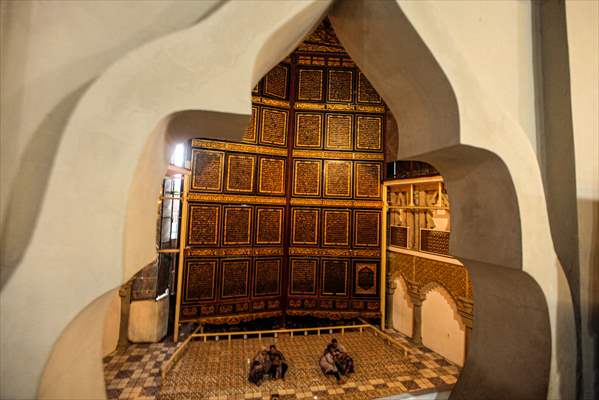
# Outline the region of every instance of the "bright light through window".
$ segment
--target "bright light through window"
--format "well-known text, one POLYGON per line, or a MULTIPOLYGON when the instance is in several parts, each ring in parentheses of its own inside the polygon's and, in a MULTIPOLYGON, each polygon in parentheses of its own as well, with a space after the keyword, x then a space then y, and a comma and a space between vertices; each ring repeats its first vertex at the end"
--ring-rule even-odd
POLYGON ((170 163, 177 166, 182 167, 184 166, 184 145, 182 144, 177 144, 171 158, 170 163))

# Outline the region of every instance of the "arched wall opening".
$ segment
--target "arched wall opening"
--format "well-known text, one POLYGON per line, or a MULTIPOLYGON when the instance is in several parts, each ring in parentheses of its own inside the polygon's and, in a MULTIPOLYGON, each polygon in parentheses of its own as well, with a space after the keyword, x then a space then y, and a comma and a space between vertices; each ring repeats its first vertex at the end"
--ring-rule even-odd
POLYGON ((465 344, 466 328, 458 311, 456 303, 452 296, 442 287, 437 286, 427 289, 422 306, 422 342, 424 346, 431 349, 460 366, 464 365, 465 355, 465 344))
POLYGON ((411 337, 413 333, 413 306, 410 300, 406 284, 404 279, 400 277, 395 279, 395 290, 393 294, 393 301, 394 303, 392 319, 392 328, 407 336, 411 337))
MULTIPOLYGON (((458 73, 459 68, 447 61, 447 56, 459 52, 446 42, 439 43, 439 35, 428 38, 443 65, 449 72, 461 106, 461 115, 458 119, 457 104, 446 77, 397 4, 377 2, 345 2, 332 9, 331 20, 343 43, 402 122, 405 135, 399 142, 400 158, 420 158, 436 166, 447 179, 452 198, 463 206, 452 219, 456 239, 452 239, 452 253, 461 258, 472 274, 477 311, 481 316, 475 320, 472 343, 463 374, 453 393, 454 398, 477 398, 504 397, 507 393, 513 398, 542 398, 560 393, 568 395, 573 387, 571 354, 575 354, 568 333, 572 327, 569 293, 563 282, 561 267, 554 257, 543 211, 534 211, 533 200, 543 199, 538 176, 526 169, 531 162, 531 154, 515 152, 511 157, 504 144, 489 140, 475 140, 479 136, 489 138, 483 132, 489 123, 492 131, 505 133, 518 143, 518 128, 508 121, 498 119, 475 84, 470 85, 467 67, 458 73), (557 351, 557 326, 567 328, 561 333, 565 351, 557 351), (539 275, 548 268, 552 269, 551 281, 539 275), (526 239, 533 236, 538 240, 534 247, 526 239), (387 41, 388 37, 403 38, 395 42, 387 41), (542 225, 538 236, 533 226, 542 225), (531 181, 534 187, 529 191, 525 188, 531 181), (492 205, 495 213, 484 213, 492 205), (402 63, 395 57, 405 56, 402 63)), ((303 29, 304 35, 315 20, 295 15, 294 24, 280 24, 293 31, 303 29)), ((151 178, 131 172, 132 182, 159 182, 164 171, 150 171, 151 178)), ((164 141, 145 157, 155 165, 164 158, 164 141)), ((123 266, 126 278, 144 263, 133 262, 123 266)), ((80 349, 84 336, 76 335, 77 339, 64 349, 80 349)), ((108 101, 107 92, 96 91, 89 95, 108 101)), ((53 374, 65 374, 66 364, 58 363, 53 374)), ((132 215, 120 215, 129 227, 136 221, 132 215)), ((150 131, 142 123, 140 143, 149 143, 143 137, 150 131)), ((125 241, 131 252, 135 247, 128 233, 125 241)), ((284 54, 272 54, 270 67, 284 54)), ((159 117, 151 113, 142 116, 155 122, 159 117)), ((231 89, 247 90, 249 81, 231 89)), ((215 106, 230 113, 236 107, 215 106)), ((86 393, 85 387, 80 387, 72 393, 86 393)), ((240 63, 245 66, 254 65, 251 59, 240 63)), ((75 113, 86 111, 84 102, 75 113)), ((144 166, 144 157, 139 157, 137 165, 144 166)), ((191 102, 178 110, 194 108, 191 102)), ((409 19, 417 20, 420 15, 414 12, 409 19)), ((157 197, 146 196, 148 205, 157 197)), ((59 380, 55 389, 69 380, 59 380)), ((287 45, 293 40, 279 37, 287 45)), ((244 116, 247 123, 247 97, 244 116)), ((321 16, 324 10, 318 10, 315 15, 321 16)), ((89 379, 102 380, 101 375, 89 379)), ((119 246, 112 251, 120 254, 119 246)), ((68 327, 62 339, 70 333, 68 327)), ((54 351, 60 351, 60 342, 54 351)), ((140 217, 147 222, 150 217, 140 217)), ((148 254, 140 254, 142 260, 148 254)))

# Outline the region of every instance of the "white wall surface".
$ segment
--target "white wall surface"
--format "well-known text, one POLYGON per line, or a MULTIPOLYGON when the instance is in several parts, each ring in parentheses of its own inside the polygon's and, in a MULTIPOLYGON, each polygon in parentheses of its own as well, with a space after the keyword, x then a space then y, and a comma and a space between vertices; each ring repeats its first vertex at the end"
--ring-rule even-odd
MULTIPOLYGON (((479 82, 484 90, 510 114, 526 133, 532 147, 536 150, 536 132, 532 40, 531 6, 529 1, 481 0, 426 0, 414 2, 398 0, 403 10, 411 17, 410 10, 427 8, 431 15, 440 18, 445 23, 452 41, 458 48, 463 49, 462 55, 474 74, 479 77, 479 82)), ((426 28, 434 32, 434 26, 426 28)))
POLYGON ((441 289, 433 289, 427 295, 422 304, 422 344, 453 362, 461 366, 463 365, 465 353, 465 328, 460 319, 455 302, 453 301, 448 293, 441 289))
POLYGON ((242 126, 249 121, 251 89, 260 77, 297 45, 325 12, 330 1, 282 2, 229 2, 195 25, 211 8, 212 2, 2 2, 2 174, 3 213, 12 219, 3 225, 3 247, 12 249, 22 245, 22 255, 2 259, 2 271, 15 270, 1 287, 0 397, 32 399, 36 396, 57 398, 95 398, 104 394, 101 361, 105 316, 110 304, 108 293, 156 256, 154 247, 155 205, 171 145, 191 137, 178 137, 168 130, 169 115, 182 110, 199 110, 197 134, 202 134, 216 113, 222 124, 218 134, 242 134, 242 126), (28 216, 37 206, 38 216, 21 222, 18 216, 28 216), (6 225, 14 229, 6 235, 6 225), (18 171, 20 180, 12 180, 18 171), (26 224, 31 229, 21 233, 26 224))
POLYGON ((394 329, 406 335, 411 337, 413 333, 413 310, 414 308, 410 300, 405 282, 402 278, 398 278, 395 280, 396 288, 393 294, 393 306, 392 323, 394 329))

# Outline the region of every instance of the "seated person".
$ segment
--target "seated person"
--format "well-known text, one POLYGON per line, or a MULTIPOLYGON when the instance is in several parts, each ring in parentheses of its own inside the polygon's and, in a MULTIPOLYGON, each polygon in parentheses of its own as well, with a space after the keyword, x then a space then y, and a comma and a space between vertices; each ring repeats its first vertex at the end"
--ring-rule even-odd
POLYGON ((346 350, 344 346, 338 343, 337 339, 333 338, 330 344, 332 350, 336 365, 341 375, 347 375, 354 372, 354 366, 353 359, 349 355, 346 350))
POLYGON ((253 383, 259 386, 264 378, 270 370, 271 366, 270 358, 266 347, 262 347, 262 348, 256 355, 253 359, 250 367, 250 371, 248 380, 253 383))
POLYGON ((269 375, 274 379, 284 379, 288 366, 285 360, 283 353, 278 350, 274 344, 270 346, 268 353, 271 364, 269 371, 269 375))
POLYGON ((335 362, 335 357, 333 353, 333 347, 329 344, 326 348, 324 353, 321 357, 319 362, 322 372, 326 375, 333 375, 336 379, 338 384, 343 384, 344 382, 339 373, 339 371, 335 362))
POLYGON ((334 351, 334 352, 347 353, 347 352, 344 346, 339 343, 336 338, 333 338, 331 341, 330 345, 331 345, 334 351))

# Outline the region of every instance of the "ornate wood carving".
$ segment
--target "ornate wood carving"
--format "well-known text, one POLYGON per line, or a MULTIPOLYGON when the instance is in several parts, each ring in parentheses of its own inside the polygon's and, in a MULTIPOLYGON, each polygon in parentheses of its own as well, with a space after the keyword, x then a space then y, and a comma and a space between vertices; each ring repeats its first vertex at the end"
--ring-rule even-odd
POLYGON ((215 292, 215 281, 217 261, 216 259, 203 259, 201 260, 188 260, 186 264, 186 283, 184 299, 187 302, 213 300, 215 292))
POLYGON ((368 296, 377 294, 378 281, 377 280, 378 263, 374 261, 354 261, 354 292, 356 296, 368 296))
POLYGON ((260 258, 255 260, 254 296, 265 296, 280 295, 280 283, 282 262, 282 258, 270 258, 262 259, 260 258))
POLYGON ((355 189, 355 198, 381 198, 381 181, 382 167, 380 163, 372 162, 355 162, 354 165, 355 189))
POLYGON ((300 208, 292 208, 292 245, 317 245, 319 241, 319 215, 320 213, 318 209, 300 208))
POLYGON ((337 259, 322 259, 322 285, 321 294, 328 296, 347 296, 349 260, 337 259))
POLYGON ((354 212, 354 246, 372 247, 376 247, 380 246, 380 212, 376 211, 356 210, 354 212))
POLYGON ((248 295, 249 270, 250 264, 250 259, 226 259, 222 261, 222 274, 221 272, 222 282, 221 287, 222 289, 221 298, 226 299, 224 298, 244 297, 248 295))
POLYGON ((325 148, 331 150, 352 150, 353 146, 353 116, 350 114, 334 114, 328 113, 326 116, 326 131, 325 148))
POLYGON ((272 108, 262 107, 260 138, 260 143, 266 145, 286 146, 287 142, 287 129, 288 111, 286 111, 272 108))
POLYGON ((223 231, 224 229, 223 245, 247 245, 251 244, 252 216, 252 207, 232 207, 224 206, 224 212, 223 231))
POLYGON ((321 175, 322 165, 320 160, 315 160, 295 159, 293 163, 294 168, 293 179, 293 196, 320 196, 321 192, 321 175))
POLYGON ((330 69, 328 72, 328 83, 327 100, 330 102, 352 102, 353 92, 353 70, 342 70, 330 69))
POLYGON ((286 65, 280 64, 272 69, 265 77, 264 90, 264 94, 272 96, 283 99, 287 99, 288 73, 289 69, 286 65))
POLYGON ((323 118, 321 113, 307 113, 299 112, 295 114, 296 119, 295 132, 295 147, 302 148, 320 148, 322 145, 322 126, 323 118))
POLYGON ((254 181, 256 157, 252 155, 240 154, 229 154, 227 158, 227 169, 226 190, 230 192, 249 193, 254 192, 254 181))
POLYGON ((356 150, 382 150, 382 127, 383 125, 382 116, 362 115, 358 115, 357 118, 356 128, 357 132, 356 139, 356 150))
POLYGON ((282 207, 271 208, 261 207, 257 207, 256 210, 257 217, 256 235, 256 245, 283 245, 283 216, 284 208, 282 207))
POLYGON ((323 89, 324 71, 319 69, 312 69, 300 68, 298 74, 298 100, 305 101, 323 101, 323 89))
POLYGON ((324 188, 324 193, 325 197, 351 197, 351 187, 352 163, 351 161, 331 160, 324 160, 324 179, 325 183, 324 188))
POLYGON ((292 258, 290 262, 291 277, 290 294, 298 294, 311 295, 316 294, 316 272, 318 263, 318 259, 296 258, 292 258))
POLYGON ((192 204, 188 207, 190 211, 188 243, 189 245, 206 246, 215 246, 219 244, 220 211, 221 207, 218 205, 202 205, 192 204))
POLYGON ((285 195, 286 171, 286 159, 264 157, 260 157, 259 162, 259 171, 258 194, 285 195))
POLYGON ((359 72, 358 77, 358 97, 357 99, 359 103, 372 103, 377 104, 382 102, 380 95, 376 91, 370 83, 362 72, 359 72))
POLYGON ((221 192, 224 168, 224 153, 220 151, 216 151, 200 149, 193 149, 193 179, 191 183, 191 189, 214 192, 221 192))
POLYGON ((323 245, 328 246, 349 246, 350 242, 350 226, 351 210, 335 210, 325 209, 323 212, 323 220, 324 224, 323 233, 323 245))

